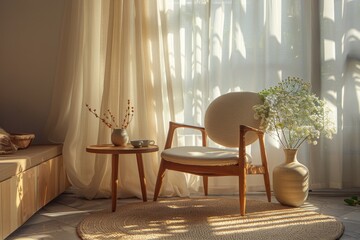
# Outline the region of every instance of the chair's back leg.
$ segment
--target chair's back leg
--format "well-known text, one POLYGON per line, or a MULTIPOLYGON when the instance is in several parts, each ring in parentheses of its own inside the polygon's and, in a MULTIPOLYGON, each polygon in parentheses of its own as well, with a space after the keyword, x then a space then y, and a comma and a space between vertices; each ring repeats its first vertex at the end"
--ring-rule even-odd
POLYGON ((203 184, 204 192, 205 196, 208 196, 208 176, 202 176, 203 178, 203 184))
POLYGON ((166 171, 165 165, 164 167, 165 164, 163 159, 161 159, 161 161, 158 174, 157 177, 157 179, 154 192, 154 196, 153 201, 156 201, 160 192, 161 187, 163 178, 165 174, 165 169, 166 171))
POLYGON ((270 186, 269 175, 269 171, 268 173, 267 169, 263 176, 264 178, 265 187, 266 191, 267 197, 268 202, 271 202, 271 191, 270 186))
POLYGON ((259 138, 260 150, 261 154, 262 164, 265 170, 264 175, 263 174, 265 186, 268 202, 271 202, 271 194, 269 172, 268 170, 267 159, 265 148, 265 135, 263 134, 259 134, 259 138))

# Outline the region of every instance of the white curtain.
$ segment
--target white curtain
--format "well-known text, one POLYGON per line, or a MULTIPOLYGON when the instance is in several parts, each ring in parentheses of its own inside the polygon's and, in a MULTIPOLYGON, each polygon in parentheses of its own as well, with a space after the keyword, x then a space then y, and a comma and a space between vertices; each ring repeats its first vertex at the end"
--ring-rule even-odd
POLYGON ((337 133, 332 140, 322 140, 320 155, 313 159, 311 167, 314 169, 313 180, 314 187, 321 188, 349 188, 360 187, 360 108, 359 104, 360 100, 360 19, 359 15, 360 7, 360 1, 348 1, 348 0, 336 1, 322 0, 320 5, 319 12, 321 27, 321 91, 322 95, 327 101, 332 110, 334 122, 336 123, 337 133))
MULTIPOLYGON (((348 11, 356 4, 351 1, 318 1, 276 0, 259 1, 233 0, 153 0, 149 1, 105 0, 66 0, 61 51, 54 92, 53 111, 49 119, 49 134, 53 142, 64 142, 64 157, 70 181, 87 198, 110 196, 110 165, 109 156, 85 153, 85 146, 92 144, 110 142, 110 130, 89 113, 85 106, 86 103, 102 112, 110 109, 121 120, 129 98, 135 106, 135 116, 128 129, 131 138, 145 138, 154 139, 162 151, 164 145, 169 120, 202 126, 206 107, 217 96, 232 91, 259 91, 276 83, 287 76, 297 76, 312 82, 316 93, 320 94, 333 104, 334 118, 342 122, 337 122, 338 134, 333 141, 322 140, 321 145, 314 147, 303 145, 298 159, 310 167, 313 187, 340 187, 355 180, 337 169, 350 169, 359 176, 357 145, 360 136, 353 129, 359 129, 359 109, 354 114, 349 108, 350 102, 357 101, 357 92, 352 90, 359 80, 359 65, 342 51, 353 52, 359 40, 357 22, 351 20, 356 17, 356 9, 351 16, 345 17, 345 13, 334 6, 332 12, 346 20, 338 24, 336 18, 330 26, 325 14, 330 4, 339 4, 348 11), (328 47, 327 37, 332 34, 337 45, 332 47, 337 60, 327 61, 328 47), (346 25, 348 38, 343 37, 346 25)), ((142 196, 134 156, 120 156, 119 177, 119 197, 142 196)), ((186 196, 192 191, 202 190, 200 178, 187 174, 168 172, 164 182, 163 196, 186 196)), ((149 197, 153 193, 159 162, 159 153, 144 154, 145 173, 149 197)), ((209 187, 210 193, 237 193, 237 180, 232 177, 210 178, 209 187)), ((270 171, 284 159, 281 147, 272 139, 267 139, 270 171)), ((176 145, 199 144, 200 139, 196 132, 182 131, 177 134, 176 145)), ((263 183, 261 178, 249 178, 248 185, 249 190, 262 190, 263 183)), ((256 145, 249 150, 254 159, 258 157, 258 149, 256 145)))
MULTIPOLYGON (((169 96, 167 91, 168 87, 163 70, 163 51, 161 45, 159 18, 156 1, 117 1, 80 0, 76 1, 68 0, 66 3, 59 62, 52 106, 53 106, 48 125, 50 140, 64 143, 63 153, 67 172, 71 182, 86 198, 103 197, 110 197, 110 187, 111 165, 110 156, 86 153, 85 149, 87 145, 109 143, 111 131, 88 111, 84 105, 88 104, 99 112, 104 112, 109 108, 121 123, 128 99, 134 104, 135 110, 134 118, 127 130, 131 139, 147 138, 154 139, 159 146, 163 146, 167 128, 167 123, 171 118, 171 112, 167 103, 174 96, 169 96)), ((135 155, 121 155, 119 163, 119 197, 141 196, 140 186, 135 155)), ((158 153, 151 153, 143 155, 148 194, 152 196, 158 169, 159 157, 158 153)), ((165 181, 164 195, 188 195, 184 174, 168 174, 165 181)))
MULTIPOLYGON (((313 40, 312 25, 315 4, 311 1, 240 1, 236 0, 192 1, 179 1, 161 0, 160 12, 165 48, 167 52, 166 61, 167 80, 174 84, 174 102, 170 102, 175 110, 175 120, 179 122, 185 122, 189 124, 202 125, 206 108, 211 101, 220 95, 233 91, 258 91, 275 84, 282 79, 291 76, 298 76, 310 81, 319 77, 313 69, 320 66, 315 61, 313 49, 319 50, 318 43, 313 40)), ((214 193, 233 193, 238 191, 237 181, 234 177, 209 178, 209 192, 214 193)), ((268 139, 269 170, 283 161, 283 154, 277 142, 268 139)), ((200 144, 201 138, 190 131, 185 131, 178 135, 179 145, 192 144, 200 144)), ((247 185, 250 190, 263 190, 263 179, 255 177, 250 177, 247 185)), ((190 190, 197 191, 201 185, 201 179, 193 175, 187 175, 187 182, 190 190)), ((258 146, 254 145, 250 151, 254 160, 259 158, 258 146)), ((308 152, 304 146, 304 155, 308 152)))

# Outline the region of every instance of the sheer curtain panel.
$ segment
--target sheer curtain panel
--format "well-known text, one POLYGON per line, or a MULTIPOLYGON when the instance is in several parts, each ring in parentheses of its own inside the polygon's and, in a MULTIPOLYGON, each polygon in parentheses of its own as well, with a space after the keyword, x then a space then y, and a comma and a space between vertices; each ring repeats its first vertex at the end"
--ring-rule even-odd
MULTIPOLYGON (((82 0, 76 1, 66 0, 66 7, 62 32, 62 43, 52 105, 53 112, 49 118, 48 125, 50 140, 65 143, 63 152, 68 175, 71 182, 81 194, 90 199, 96 197, 110 197, 111 160, 109 156, 88 154, 84 151, 87 145, 101 143, 110 143, 111 130, 90 114, 84 104, 88 104, 102 113, 110 109, 120 122, 124 116, 128 98, 134 104, 135 110, 134 118, 127 130, 131 139, 142 138, 154 139, 159 146, 163 146, 168 122, 172 117, 167 102, 174 97, 168 95, 168 88, 163 69, 163 50, 161 46, 159 14, 156 1, 112 1, 82 0)), ((136 162, 133 156, 122 156, 119 165, 119 186, 118 197, 136 196, 141 198, 141 194, 136 162)), ((158 153, 143 155, 148 193, 151 197, 154 188, 159 159, 158 153)), ((184 176, 177 174, 169 174, 166 180, 165 194, 184 196, 188 194, 184 176)))
MULTIPOLYGON (((315 93, 326 99, 332 110, 332 117, 336 123, 337 133, 333 140, 322 139, 316 147, 302 145, 298 159, 310 168, 311 188, 333 188, 360 187, 359 145, 360 139, 359 128, 359 70, 360 36, 359 1, 341 0, 337 1, 259 0, 102 0, 64 0, 66 4, 62 33, 62 41, 51 112, 48 123, 49 134, 51 141, 64 143, 64 157, 70 181, 87 198, 110 197, 111 162, 107 156, 89 154, 84 151, 87 145, 99 143, 110 143, 111 130, 90 114, 84 104, 88 104, 100 113, 110 109, 121 122, 129 98, 134 105, 136 112, 128 130, 131 139, 140 138, 154 139, 162 151, 170 120, 187 124, 202 125, 205 111, 210 102, 220 95, 234 91, 258 91, 271 86, 289 76, 296 76, 311 82, 315 93)), ((134 156, 120 156, 118 197, 142 196, 134 156)), ((199 177, 170 171, 164 180, 162 196, 187 196, 193 191, 202 191, 202 182, 199 177)), ((149 197, 153 194, 160 158, 159 153, 144 155, 145 172, 149 197)), ((231 177, 209 178, 209 192, 235 194, 238 190, 237 181, 231 177)), ((266 138, 270 171, 285 159, 280 145, 271 138, 266 138)), ((200 144, 201 137, 192 131, 179 131, 176 136, 176 145, 200 144)), ((248 190, 264 190, 261 180, 248 178, 248 190)), ((259 158, 257 146, 247 149, 252 159, 259 158)))
MULTIPOLYGON (((319 49, 318 42, 313 41, 312 26, 314 3, 310 1, 273 1, 205 0, 182 1, 174 0, 161 0, 159 5, 164 41, 166 80, 171 83, 171 88, 174 98, 169 101, 170 108, 174 110, 173 121, 197 125, 202 125, 205 111, 210 102, 220 95, 234 91, 253 91, 257 92, 276 83, 289 75, 301 77, 309 81, 318 80, 320 76, 314 77, 313 68, 320 68, 315 63, 313 49, 319 49)), ((209 178, 209 193, 224 192, 231 194, 238 191, 237 180, 231 177, 209 178)), ((283 153, 278 144, 272 139, 268 139, 269 153, 269 170, 283 161, 283 153)), ((201 137, 190 131, 178 133, 178 145, 193 144, 201 144, 201 137)), ((201 178, 193 175, 187 175, 187 183, 190 191, 198 191, 202 189, 201 178)), ((249 178, 248 185, 249 190, 264 190, 261 180, 249 178)), ((259 159, 258 149, 248 150, 254 159, 259 159)), ((305 146, 304 154, 308 154, 305 146)))

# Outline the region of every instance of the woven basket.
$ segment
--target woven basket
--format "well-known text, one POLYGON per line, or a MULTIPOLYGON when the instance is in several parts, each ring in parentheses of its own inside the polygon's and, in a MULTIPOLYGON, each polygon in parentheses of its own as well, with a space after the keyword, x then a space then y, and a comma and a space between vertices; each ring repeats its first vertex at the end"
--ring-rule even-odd
POLYGON ((10 139, 12 143, 16 145, 19 149, 24 149, 28 147, 31 143, 35 136, 34 134, 24 134, 18 133, 20 134, 10 134, 10 139))

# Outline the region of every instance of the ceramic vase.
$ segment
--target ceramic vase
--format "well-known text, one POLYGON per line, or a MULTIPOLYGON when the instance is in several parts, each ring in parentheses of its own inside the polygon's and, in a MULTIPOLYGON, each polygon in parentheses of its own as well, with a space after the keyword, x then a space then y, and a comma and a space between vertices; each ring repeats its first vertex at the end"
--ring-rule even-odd
POLYGON ((129 137, 127 132, 126 129, 122 129, 118 128, 117 129, 113 129, 113 131, 111 135, 111 142, 116 146, 126 146, 129 141, 129 137))
POLYGON ((274 168, 273 173, 273 188, 276 199, 282 204, 285 205, 295 207, 301 206, 305 201, 307 199, 309 187, 309 172, 307 167, 297 161, 297 149, 284 149, 285 157, 285 162, 278 166, 274 168))

